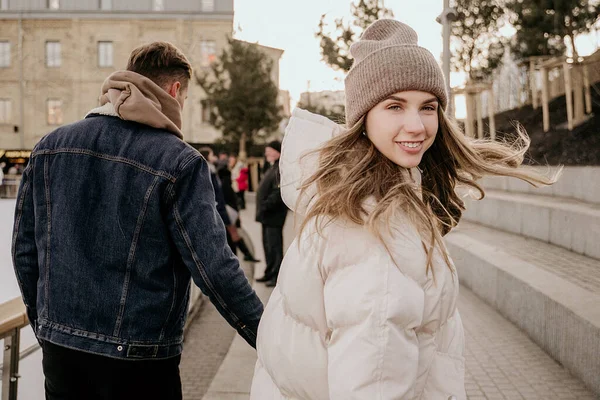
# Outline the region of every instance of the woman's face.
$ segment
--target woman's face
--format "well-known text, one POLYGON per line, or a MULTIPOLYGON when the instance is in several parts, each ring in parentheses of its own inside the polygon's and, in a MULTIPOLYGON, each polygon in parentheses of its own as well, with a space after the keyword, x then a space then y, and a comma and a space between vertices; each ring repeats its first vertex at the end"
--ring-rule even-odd
POLYGON ((434 141, 439 127, 438 112, 439 103, 436 97, 430 93, 418 91, 404 91, 392 95, 378 104, 367 113, 366 120, 366 134, 377 149, 385 156, 397 165, 406 168, 412 168, 418 166, 425 152, 430 148, 434 141))

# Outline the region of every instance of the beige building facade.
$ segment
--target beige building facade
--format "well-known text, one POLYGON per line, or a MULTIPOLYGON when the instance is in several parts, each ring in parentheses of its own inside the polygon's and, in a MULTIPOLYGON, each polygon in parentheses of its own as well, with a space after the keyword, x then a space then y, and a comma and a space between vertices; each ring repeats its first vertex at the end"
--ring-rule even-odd
MULTIPOLYGON (((142 44, 158 40, 169 41, 179 47, 189 58, 196 72, 201 72, 220 54, 233 30, 233 0, 165 1, 105 0, 101 1, 29 0, 28 10, 0 9, 0 149, 31 149, 43 136, 57 127, 83 118, 87 112, 97 106, 102 81, 114 71, 124 69, 131 50, 142 44), (149 3, 143 6, 138 3, 149 3)), ((210 125, 202 108, 204 92, 193 79, 185 106, 182 130, 186 141, 193 143, 212 143, 222 135, 210 125)), ((278 83, 280 50, 268 48, 266 52, 274 59, 274 80, 278 83)))

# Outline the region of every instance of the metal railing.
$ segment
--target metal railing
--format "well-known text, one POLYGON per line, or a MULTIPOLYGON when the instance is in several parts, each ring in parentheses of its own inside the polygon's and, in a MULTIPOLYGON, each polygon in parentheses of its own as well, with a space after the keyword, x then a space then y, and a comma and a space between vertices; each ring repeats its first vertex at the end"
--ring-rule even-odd
POLYGON ((16 298, 8 302, 0 304, 0 339, 4 339, 4 355, 2 373, 2 389, 1 400, 17 400, 18 380, 20 377, 19 372, 20 350, 20 330, 29 324, 26 314, 26 310, 21 298, 16 298))

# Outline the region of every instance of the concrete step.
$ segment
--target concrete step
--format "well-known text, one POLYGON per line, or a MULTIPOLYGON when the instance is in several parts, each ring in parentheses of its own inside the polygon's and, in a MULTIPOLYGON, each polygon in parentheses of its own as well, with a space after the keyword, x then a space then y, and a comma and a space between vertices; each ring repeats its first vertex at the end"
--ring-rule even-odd
MULTIPOLYGON (((480 182, 484 188, 519 193, 525 193, 575 199, 590 203, 600 204, 600 167, 586 166, 584 167, 565 167, 559 180, 554 185, 538 188, 532 186, 525 182, 515 178, 487 176, 480 182)), ((535 170, 545 174, 549 173, 550 175, 558 169, 555 167, 546 168, 536 167, 535 170)))
POLYGON ((525 332, 545 351, 587 385, 595 394, 600 396, 600 261, 540 241, 466 222, 462 222, 457 229, 447 236, 446 241, 456 266, 461 284, 467 287, 525 332))
POLYGON ((595 204, 573 199, 555 197, 536 194, 516 193, 494 190, 487 190, 485 198, 480 202, 469 198, 465 199, 467 210, 462 219, 490 227, 551 243, 560 246, 577 253, 600 259, 600 204, 595 204))

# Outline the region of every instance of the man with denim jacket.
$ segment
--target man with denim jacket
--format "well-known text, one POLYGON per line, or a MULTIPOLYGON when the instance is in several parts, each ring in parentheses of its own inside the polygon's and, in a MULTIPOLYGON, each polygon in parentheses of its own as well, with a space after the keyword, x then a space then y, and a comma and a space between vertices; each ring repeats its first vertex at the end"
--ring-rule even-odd
POLYGON ((251 346, 255 346, 257 328, 263 308, 226 242, 225 228, 215 208, 215 198, 207 163, 201 155, 181 139, 181 113, 192 73, 190 64, 182 53, 169 43, 157 42, 136 49, 131 53, 127 70, 113 73, 102 85, 101 107, 90 112, 84 120, 59 128, 45 137, 35 146, 21 183, 15 216, 13 247, 13 261, 30 322, 43 349, 43 364, 47 399, 182 399, 179 365, 191 278, 211 300, 221 314, 251 346))

